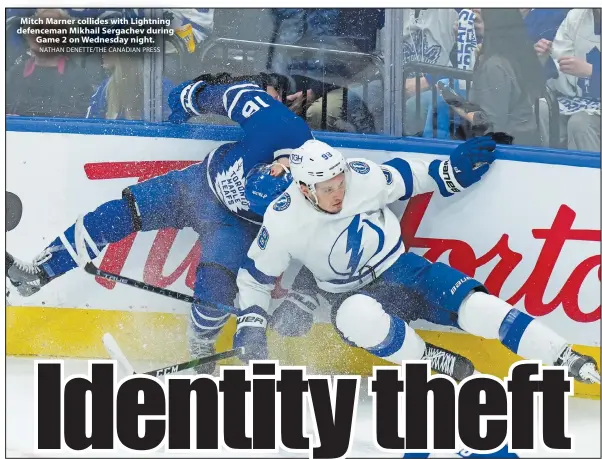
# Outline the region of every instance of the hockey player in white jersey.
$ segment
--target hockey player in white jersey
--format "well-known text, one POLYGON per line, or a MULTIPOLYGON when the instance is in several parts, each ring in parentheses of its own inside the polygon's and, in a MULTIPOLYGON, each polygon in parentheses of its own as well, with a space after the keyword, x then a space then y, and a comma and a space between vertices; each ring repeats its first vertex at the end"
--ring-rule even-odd
POLYGON ((333 304, 332 323, 344 340, 390 362, 400 364, 404 360, 429 359, 434 369, 461 379, 469 374, 453 374, 454 356, 426 343, 407 323, 421 318, 437 324, 455 326, 469 333, 488 339, 499 339, 503 345, 523 358, 540 360, 545 364, 566 366, 571 376, 582 382, 600 382, 595 360, 573 351, 564 338, 537 320, 490 294, 482 283, 443 263, 432 263, 416 254, 407 252, 401 238, 399 221, 387 204, 424 193, 438 191, 444 196, 451 196, 478 182, 494 161, 495 142, 488 136, 473 139, 460 145, 447 160, 418 161, 395 158, 380 165, 366 159, 346 159, 341 152, 320 141, 311 139, 290 153, 290 169, 294 182, 266 211, 263 223, 238 274, 239 304, 243 312, 237 323, 234 346, 245 345, 248 360, 267 358, 266 323, 270 293, 277 277, 285 271, 292 259, 298 260, 312 272, 326 299, 333 304))

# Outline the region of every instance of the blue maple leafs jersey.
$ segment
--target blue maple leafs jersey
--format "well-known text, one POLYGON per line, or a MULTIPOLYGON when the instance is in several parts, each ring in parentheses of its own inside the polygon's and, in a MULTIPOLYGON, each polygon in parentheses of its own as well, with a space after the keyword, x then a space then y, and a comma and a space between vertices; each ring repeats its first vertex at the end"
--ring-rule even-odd
POLYGON ((227 85, 208 86, 201 91, 196 101, 191 101, 192 111, 200 114, 209 112, 227 116, 239 124, 244 131, 243 139, 235 143, 224 145, 211 152, 207 158, 207 177, 211 188, 218 200, 234 214, 246 220, 261 223, 262 217, 250 211, 249 204, 245 197, 245 176, 255 166, 260 163, 270 163, 285 150, 297 148, 313 137, 307 124, 280 102, 273 98, 255 83, 250 81, 227 85))

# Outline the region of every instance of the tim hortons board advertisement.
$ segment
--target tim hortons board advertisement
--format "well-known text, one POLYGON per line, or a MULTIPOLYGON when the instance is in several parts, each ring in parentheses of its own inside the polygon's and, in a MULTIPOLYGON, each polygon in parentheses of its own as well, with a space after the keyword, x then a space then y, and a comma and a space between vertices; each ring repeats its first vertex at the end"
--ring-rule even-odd
MULTIPOLYGON (((600 169, 502 160, 498 160, 482 181, 457 196, 449 198, 426 194, 395 205, 406 247, 430 260, 444 262, 485 283, 489 291, 562 333, 572 343, 590 350, 598 360, 600 341, 600 169)), ((222 142, 200 140, 7 132, 7 190, 18 195, 24 208, 19 226, 7 233, 7 251, 30 260, 79 217, 107 200, 119 198, 124 187, 198 161, 222 142), (53 181, 48 180, 48 171, 52 171, 53 181)), ((23 298, 11 291, 7 319, 8 353, 53 353, 52 343, 61 343, 63 355, 103 357, 102 347, 89 346, 90 340, 99 338, 105 331, 131 329, 146 336, 130 343, 132 347, 144 345, 147 355, 167 346, 156 344, 156 336, 180 335, 189 309, 188 304, 75 271, 54 281, 32 297, 23 298), (56 332, 51 340, 27 341, 18 317, 27 317, 28 324, 42 323, 38 316, 44 316, 47 330, 49 317, 56 316, 56 332), (71 342, 78 337, 87 342, 87 346, 71 342), (77 322, 75 330, 65 327, 77 322)), ((132 235, 108 247, 96 263, 101 269, 190 295, 195 267, 203 251, 193 231, 167 229, 132 235)), ((461 333, 422 322, 413 325, 440 343, 452 343, 456 350, 477 345, 461 333)), ((319 349, 324 340, 337 340, 329 325, 328 303, 321 303, 311 334, 312 348, 319 349)), ((347 156, 364 157, 380 162, 397 155, 409 160, 424 154, 354 149, 342 149, 347 156)), ((354 354, 347 367, 337 370, 369 372, 374 359, 354 354)), ((480 349, 491 357, 505 351, 489 347, 480 349)), ((286 281, 274 292, 275 305, 286 288, 286 281)), ((505 353, 500 372, 505 375, 511 362, 505 353)), ((333 348, 352 353, 338 342, 333 348)), ((275 353, 283 351, 276 337, 275 353)), ((292 351, 288 355, 292 360, 300 355, 292 351)))

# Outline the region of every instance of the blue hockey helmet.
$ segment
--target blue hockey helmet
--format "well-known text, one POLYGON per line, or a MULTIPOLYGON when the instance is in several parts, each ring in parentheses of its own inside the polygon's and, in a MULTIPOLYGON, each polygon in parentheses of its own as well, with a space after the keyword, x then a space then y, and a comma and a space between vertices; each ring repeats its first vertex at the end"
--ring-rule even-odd
POLYGON ((259 215, 263 215, 272 201, 282 194, 289 186, 293 181, 292 176, 287 168, 278 163, 274 163, 269 164, 261 163, 252 168, 246 176, 245 192, 246 198, 249 203, 251 211, 259 215), (278 164, 284 169, 284 173, 277 175, 272 174, 272 167, 278 164))

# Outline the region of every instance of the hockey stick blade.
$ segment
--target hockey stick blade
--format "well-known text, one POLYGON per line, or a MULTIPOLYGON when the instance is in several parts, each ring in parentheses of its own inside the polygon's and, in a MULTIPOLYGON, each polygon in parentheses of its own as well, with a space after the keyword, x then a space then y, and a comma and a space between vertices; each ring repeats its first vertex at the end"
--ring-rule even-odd
POLYGON ((117 361, 125 371, 127 375, 143 374, 157 377, 168 374, 175 373, 199 366, 208 363, 221 360, 232 357, 238 357, 244 354, 244 347, 237 348, 208 356, 195 359, 185 362, 145 372, 136 372, 114 338, 110 333, 106 333, 103 337, 102 341, 111 359, 117 361))
POLYGON ((133 367, 129 362, 127 358, 121 350, 119 346, 114 338, 110 333, 107 333, 103 336, 102 341, 104 346, 111 359, 116 361, 125 371, 128 376, 136 373, 133 367))

